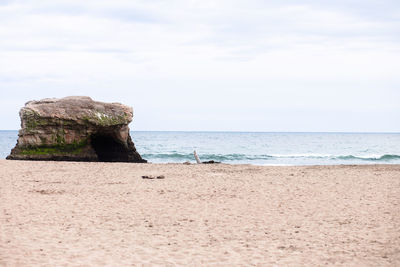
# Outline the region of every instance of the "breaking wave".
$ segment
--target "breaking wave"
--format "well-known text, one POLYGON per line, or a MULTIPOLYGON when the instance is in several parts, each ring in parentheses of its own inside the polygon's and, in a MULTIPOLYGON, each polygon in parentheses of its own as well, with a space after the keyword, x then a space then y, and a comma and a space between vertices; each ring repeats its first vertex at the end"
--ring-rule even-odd
POLYGON ((352 160, 359 159, 357 160, 375 161, 387 161, 396 159, 400 159, 400 155, 397 155, 386 154, 382 155, 378 155, 362 156, 352 156, 354 155, 341 156, 337 157, 338 159, 347 160, 352 160))
MULTIPOLYGON (((211 160, 223 162, 238 161, 267 160, 286 159, 308 159, 306 158, 313 159, 340 160, 344 161, 351 160, 374 161, 385 161, 398 160, 400 159, 400 155, 385 154, 383 155, 341 155, 319 154, 309 153, 311 154, 263 154, 259 155, 239 154, 199 154, 200 158, 205 161, 211 160)), ((179 162, 184 161, 190 161, 194 160, 193 153, 149 153, 141 155, 145 158, 151 161, 151 160, 179 162)))

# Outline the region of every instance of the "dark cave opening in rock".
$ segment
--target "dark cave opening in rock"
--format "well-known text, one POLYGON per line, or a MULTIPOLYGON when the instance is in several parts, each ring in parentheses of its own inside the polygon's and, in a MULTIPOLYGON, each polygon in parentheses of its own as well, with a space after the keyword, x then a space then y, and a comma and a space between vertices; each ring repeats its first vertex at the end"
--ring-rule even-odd
POLYGON ((100 134, 96 134, 91 137, 91 144, 97 155, 99 161, 106 162, 124 162, 128 161, 128 151, 126 147, 121 143, 116 140, 110 135, 100 134))

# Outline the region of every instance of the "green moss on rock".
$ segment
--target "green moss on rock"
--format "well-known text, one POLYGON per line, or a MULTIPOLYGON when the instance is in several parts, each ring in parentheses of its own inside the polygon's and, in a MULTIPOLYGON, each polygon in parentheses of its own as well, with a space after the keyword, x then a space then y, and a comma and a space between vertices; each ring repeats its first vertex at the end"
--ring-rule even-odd
POLYGON ((58 130, 53 136, 53 140, 58 146, 62 146, 65 145, 66 141, 65 140, 65 135, 66 133, 64 129, 62 128, 58 130))
POLYGON ((37 147, 30 147, 21 149, 21 154, 24 155, 52 155, 57 154, 61 155, 70 154, 80 154, 85 146, 87 145, 87 140, 83 140, 85 141, 78 142, 74 142, 71 144, 59 144, 51 146, 47 146, 45 145, 37 147))
POLYGON ((49 125, 49 120, 40 116, 40 114, 32 110, 31 110, 28 109, 23 111, 22 118, 25 122, 25 131, 29 133, 30 133, 34 132, 37 128, 42 127, 49 125))

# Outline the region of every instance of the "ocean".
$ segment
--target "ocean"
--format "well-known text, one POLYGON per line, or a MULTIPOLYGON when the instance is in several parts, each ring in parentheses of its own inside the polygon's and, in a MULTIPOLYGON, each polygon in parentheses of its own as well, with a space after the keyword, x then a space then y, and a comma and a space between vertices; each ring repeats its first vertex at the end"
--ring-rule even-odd
MULTIPOLYGON (((153 131, 131 131, 132 138, 139 153, 150 162, 157 163, 168 163, 195 162, 193 151, 196 150, 201 160, 206 161, 212 160, 232 164, 279 165, 325 165, 348 164, 400 164, 400 133, 315 133, 261 132, 175 132, 153 131)), ((5 158, 16 143, 18 131, 0 131, 0 158, 5 158)))

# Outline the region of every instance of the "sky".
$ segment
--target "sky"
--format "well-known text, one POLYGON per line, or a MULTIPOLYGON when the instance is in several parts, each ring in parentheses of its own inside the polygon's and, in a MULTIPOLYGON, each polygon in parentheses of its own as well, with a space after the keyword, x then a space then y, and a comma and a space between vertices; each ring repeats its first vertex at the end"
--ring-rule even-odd
POLYGON ((241 0, 170 0, 166 1, 150 0, 77 1, 67 0, 14 1, 0 0, 0 130, 20 129, 18 110, 29 100, 76 95, 87 95, 98 101, 118 102, 134 107, 134 118, 130 126, 131 130, 203 131, 388 132, 400 132, 400 0, 275 1, 241 0))

